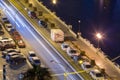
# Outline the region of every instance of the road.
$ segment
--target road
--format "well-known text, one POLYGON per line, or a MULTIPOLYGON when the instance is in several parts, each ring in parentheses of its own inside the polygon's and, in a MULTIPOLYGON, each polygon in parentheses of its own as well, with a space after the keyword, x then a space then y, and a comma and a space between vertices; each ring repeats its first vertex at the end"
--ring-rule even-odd
MULTIPOLYGON (((54 49, 44 40, 42 36, 40 36, 40 34, 36 32, 37 31, 39 31, 39 29, 37 29, 36 31, 33 29, 34 26, 29 23, 28 24, 28 20, 27 22, 24 17, 19 14, 19 12, 18 12, 11 6, 10 5, 8 2, 6 6, 6 3, 2 2, 5 5, 1 6, 6 9, 6 11, 5 9, 6 13, 11 21, 14 21, 11 23, 15 24, 16 24, 16 28, 24 38, 33 48, 38 54, 38 55, 43 63, 45 63, 44 66, 49 67, 52 72, 53 70, 54 74, 58 74, 62 73, 62 74, 66 72, 75 72, 75 70, 70 66, 68 62, 58 55, 59 53, 54 49), (53 60, 57 63, 51 63, 51 60, 53 60), (7 5, 9 5, 9 9, 8 7, 7 5), (15 15, 14 17, 12 16, 15 15), (15 23, 14 22, 15 20, 15 23)), ((66 78, 68 78, 68 80, 82 80, 80 76, 81 75, 70 75, 66 78)), ((59 80, 63 80, 64 79, 63 75, 59 76, 58 77, 59 80)), ((26 15, 26 11, 22 10, 25 13, 26 15)))
MULTIPOLYGON (((87 55, 91 58, 94 59, 95 59, 96 63, 100 68, 104 68, 107 74, 117 80, 120 80, 119 74, 120 76, 120 70, 117 69, 114 65, 115 64, 113 64, 107 59, 103 56, 101 56, 101 52, 99 52, 95 49, 93 49, 93 47, 87 44, 83 41, 84 40, 80 38, 79 40, 74 39, 72 42, 78 45, 79 44, 80 49, 85 50, 87 55)), ((38 10, 43 10, 44 14, 49 16, 51 18, 49 19, 56 23, 56 26, 57 24, 59 28, 60 27, 65 33, 65 35, 70 36, 74 38, 75 38, 75 35, 71 34, 66 27, 66 25, 65 25, 55 17, 54 18, 53 13, 46 11, 46 9, 44 9, 44 8, 41 3, 40 3, 35 0, 30 0, 30 2, 34 5, 32 6, 38 7, 38 10), (48 14, 49 13, 51 14, 48 14)))

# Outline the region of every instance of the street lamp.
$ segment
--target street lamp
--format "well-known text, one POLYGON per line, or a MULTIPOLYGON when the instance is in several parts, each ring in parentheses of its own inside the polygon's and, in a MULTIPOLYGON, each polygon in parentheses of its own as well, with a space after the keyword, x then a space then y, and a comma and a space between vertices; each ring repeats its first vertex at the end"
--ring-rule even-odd
POLYGON ((81 21, 79 19, 78 21, 79 25, 78 23, 78 29, 77 36, 75 37, 79 38, 80 34, 81 36, 80 29, 80 25, 81 21))
POLYGON ((101 33, 97 33, 96 35, 98 42, 97 46, 99 50, 99 42, 103 37, 101 33))
POLYGON ((52 3, 55 4, 57 3, 57 0, 52 0, 52 3))

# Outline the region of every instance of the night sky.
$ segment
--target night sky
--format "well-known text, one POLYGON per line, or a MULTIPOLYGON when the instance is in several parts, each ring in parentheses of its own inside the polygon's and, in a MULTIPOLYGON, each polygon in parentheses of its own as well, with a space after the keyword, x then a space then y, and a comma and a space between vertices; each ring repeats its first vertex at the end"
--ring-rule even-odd
MULTIPOLYGON (((78 31, 78 24, 79 26, 78 20, 81 20, 80 26, 80 30, 82 34, 83 37, 88 39, 96 48, 97 46, 97 41, 95 37, 95 33, 98 32, 100 32, 104 34, 104 38, 101 42, 100 40, 100 47, 111 59, 119 55, 120 55, 120 0, 105 0, 104 4, 103 5, 102 0, 56 0, 58 1, 56 5, 53 5, 51 1, 52 0, 42 0, 44 5, 48 7, 52 11, 56 12, 56 15, 60 17, 62 20, 66 22, 66 24, 71 24, 73 27, 73 31, 76 32, 78 31)), ((115 61, 120 64, 120 59, 119 59, 115 61)))

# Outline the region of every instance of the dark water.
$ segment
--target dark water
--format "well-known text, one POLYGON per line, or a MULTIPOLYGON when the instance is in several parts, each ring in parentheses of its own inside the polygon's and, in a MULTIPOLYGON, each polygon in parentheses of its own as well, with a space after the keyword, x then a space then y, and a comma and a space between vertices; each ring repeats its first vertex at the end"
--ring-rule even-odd
MULTIPOLYGON (((58 1, 56 5, 53 5, 51 1, 52 0, 41 0, 45 6, 46 6, 53 11, 57 13, 55 14, 58 16, 64 21, 68 24, 71 24, 73 27, 73 31, 76 32, 78 31, 79 27, 78 19, 79 20, 81 21, 80 26, 80 30, 82 34, 83 37, 86 38, 97 47, 97 41, 95 37, 95 33, 98 32, 100 32, 104 34, 104 39, 100 41, 100 47, 111 59, 116 57, 116 56, 120 55, 120 0, 104 0, 106 2, 103 2, 103 0, 57 0, 58 1)), ((120 58, 114 61, 120 64, 120 58)))

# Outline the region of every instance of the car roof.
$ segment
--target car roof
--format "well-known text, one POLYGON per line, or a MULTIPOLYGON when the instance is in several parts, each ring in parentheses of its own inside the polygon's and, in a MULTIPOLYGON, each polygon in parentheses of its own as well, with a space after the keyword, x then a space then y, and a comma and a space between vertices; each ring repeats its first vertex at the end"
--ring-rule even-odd
POLYGON ((10 57, 13 58, 15 58, 20 57, 18 58, 25 57, 23 55, 19 54, 18 55, 14 55, 10 57))
POLYGON ((82 62, 84 63, 82 64, 91 65, 90 62, 84 61, 86 62, 82 62))
POLYGON ((37 57, 32 57, 33 60, 39 60, 39 58, 37 57))
POLYGON ((12 24, 8 23, 10 24, 4 24, 7 26, 12 26, 12 24))
POLYGON ((8 48, 10 49, 6 49, 5 51, 9 51, 14 50, 16 49, 8 48))
POLYGON ((102 73, 97 69, 93 69, 95 70, 91 70, 94 71, 96 73, 102 73))
POLYGON ((8 55, 17 54, 19 54, 15 52, 11 52, 9 53, 8 54, 8 55))
POLYGON ((30 51, 27 53, 31 54, 35 54, 35 52, 34 51, 30 51))
POLYGON ((62 43, 62 45, 69 45, 66 43, 62 43))

